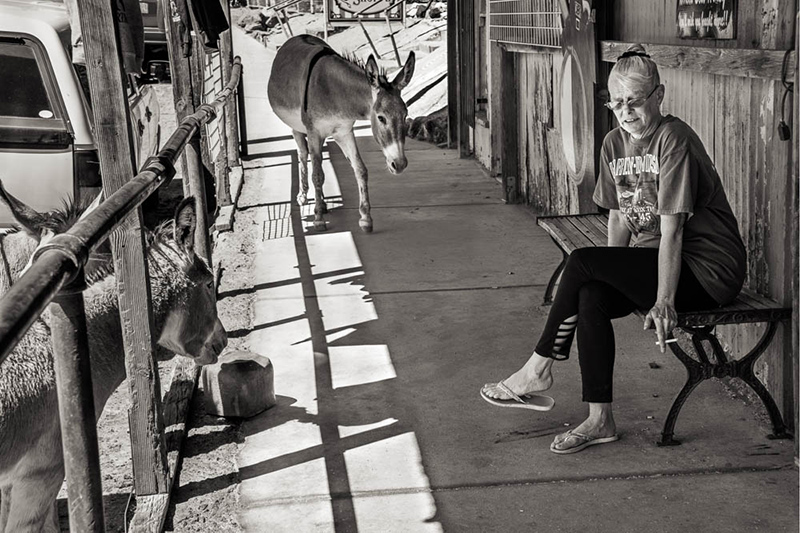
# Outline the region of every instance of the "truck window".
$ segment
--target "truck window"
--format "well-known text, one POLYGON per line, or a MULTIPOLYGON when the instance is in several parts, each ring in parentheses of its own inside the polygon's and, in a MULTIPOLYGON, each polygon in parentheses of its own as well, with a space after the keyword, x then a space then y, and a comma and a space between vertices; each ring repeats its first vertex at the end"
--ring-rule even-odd
POLYGON ((47 57, 38 41, 24 36, 11 36, 7 35, 0 35, 0 80, 4 80, 0 85, 0 149, 17 146, 31 148, 39 147, 62 149, 71 144, 71 138, 53 82, 47 57))
POLYGON ((51 101, 46 88, 43 73, 32 44, 24 39, 1 39, 0 44, 0 78, 3 82, 0 86, 0 115, 9 117, 51 119, 55 117, 56 111, 55 107, 51 101))

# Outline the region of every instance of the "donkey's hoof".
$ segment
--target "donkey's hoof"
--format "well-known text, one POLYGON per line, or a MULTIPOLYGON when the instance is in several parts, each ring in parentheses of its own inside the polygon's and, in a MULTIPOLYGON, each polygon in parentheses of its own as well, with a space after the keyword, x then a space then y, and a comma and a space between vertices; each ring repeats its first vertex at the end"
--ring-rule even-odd
POLYGON ((372 221, 366 221, 360 220, 359 223, 360 229, 365 233, 372 233, 373 229, 373 226, 372 221))
POLYGON ((314 230, 322 232, 327 230, 327 226, 325 221, 324 220, 320 221, 315 220, 314 223, 314 230))
POLYGON ((303 206, 307 204, 308 202, 307 196, 302 194, 298 194, 297 198, 297 202, 299 206, 303 206))

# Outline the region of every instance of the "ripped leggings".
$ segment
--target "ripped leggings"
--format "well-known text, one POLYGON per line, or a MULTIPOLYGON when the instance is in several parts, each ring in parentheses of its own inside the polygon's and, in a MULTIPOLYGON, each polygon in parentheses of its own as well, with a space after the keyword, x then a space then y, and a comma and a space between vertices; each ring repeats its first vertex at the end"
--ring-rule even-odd
MULTIPOLYGON (((573 340, 577 331, 583 395, 584 402, 606 403, 612 401, 613 372, 615 353, 614 331, 610 320, 626 316, 638 309, 648 311, 655 303, 658 285, 658 248, 596 247, 575 250, 567 260, 546 324, 535 350, 537 354, 559 360, 568 359, 573 340)), ((683 260, 675 300, 677 312, 719 307, 718 303, 707 293, 683 260)))

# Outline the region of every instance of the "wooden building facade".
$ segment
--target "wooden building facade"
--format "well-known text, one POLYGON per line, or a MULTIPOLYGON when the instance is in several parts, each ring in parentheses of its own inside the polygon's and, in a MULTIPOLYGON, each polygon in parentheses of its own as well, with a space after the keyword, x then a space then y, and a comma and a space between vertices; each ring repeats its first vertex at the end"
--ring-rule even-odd
MULTIPOLYGON (((797 91, 788 90, 797 80, 796 30, 799 0, 729 0, 728 38, 679 38, 678 11, 685 0, 473 0, 473 9, 460 8, 450 28, 457 30, 455 72, 452 95, 458 98, 459 106, 450 112, 458 127, 450 136, 464 155, 471 154, 504 183, 507 201, 527 203, 537 215, 597 212, 591 198, 596 180, 599 151, 604 135, 616 125, 613 115, 601 105, 607 101, 606 81, 613 62, 632 43, 642 43, 657 63, 666 91, 662 112, 682 118, 698 132, 722 179, 749 254, 747 286, 783 304, 793 305, 797 317, 798 209, 797 205, 798 171, 797 91), (790 140, 781 140, 782 121, 792 131, 790 140), (464 120, 468 98, 475 99, 469 120, 464 120)), ((791 427, 797 417, 798 349, 796 327, 786 323, 759 363, 758 375, 768 387, 791 427)), ((723 343, 737 352, 754 345, 762 331, 760 324, 722 328, 723 343)))

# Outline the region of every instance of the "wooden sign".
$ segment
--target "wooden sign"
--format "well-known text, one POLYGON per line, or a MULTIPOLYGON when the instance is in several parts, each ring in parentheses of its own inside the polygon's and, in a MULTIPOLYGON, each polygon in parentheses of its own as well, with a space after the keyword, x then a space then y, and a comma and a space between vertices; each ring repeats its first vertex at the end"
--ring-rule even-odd
POLYGON ((334 25, 348 25, 357 24, 360 17, 363 22, 374 21, 385 22, 385 12, 388 8, 389 21, 403 22, 405 11, 405 3, 394 0, 326 0, 328 22, 334 25))
POLYGON ((689 39, 736 39, 736 0, 677 0, 677 28, 679 37, 689 39))

